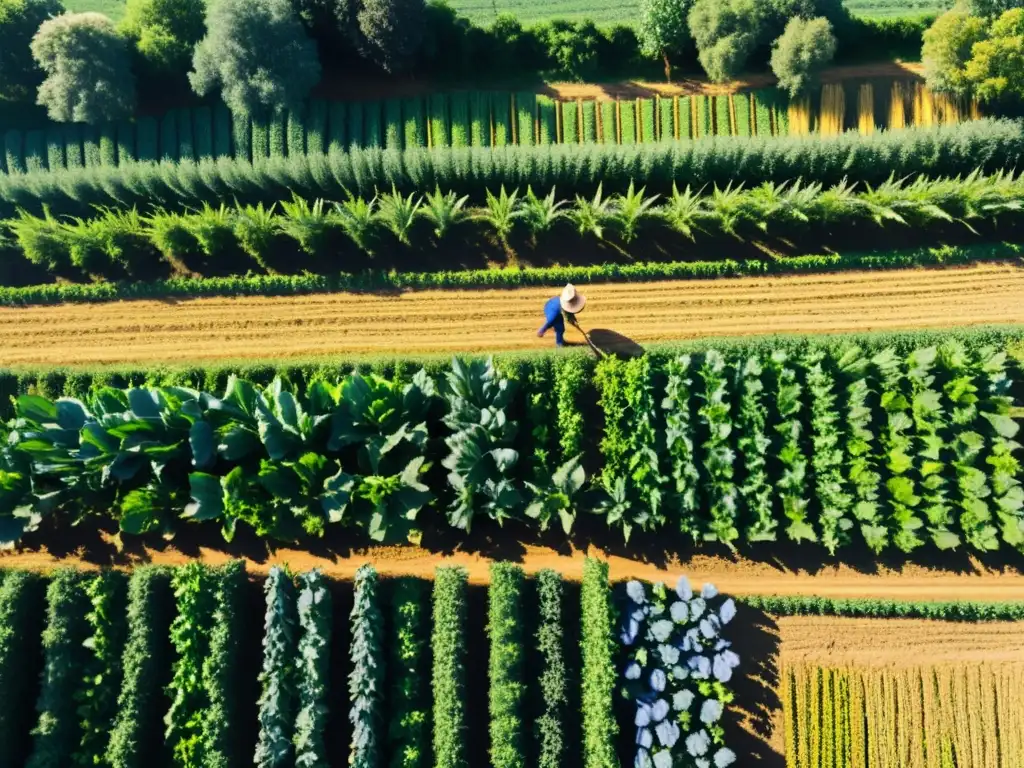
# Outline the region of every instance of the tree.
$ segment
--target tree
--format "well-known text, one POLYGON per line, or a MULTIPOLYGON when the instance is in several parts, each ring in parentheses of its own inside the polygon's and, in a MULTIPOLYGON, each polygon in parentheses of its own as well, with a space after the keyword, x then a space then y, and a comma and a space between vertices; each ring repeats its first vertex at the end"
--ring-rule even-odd
POLYGON ((1024 9, 1016 8, 1005 12, 991 24, 987 38, 974 43, 970 60, 966 63, 965 72, 966 78, 973 86, 978 97, 984 100, 996 99, 1005 95, 1019 97, 1024 96, 1024 9))
POLYGON ((957 0, 956 9, 973 16, 989 19, 992 19, 999 16, 1008 10, 1024 7, 1024 0, 957 0))
POLYGON ((539 30, 539 35, 547 58, 556 70, 564 76, 579 81, 585 81, 595 76, 598 68, 598 53, 601 40, 601 32, 592 21, 575 22, 562 19, 554 19, 539 30))
POLYGON ((407 68, 418 51, 423 38, 425 7, 423 0, 366 0, 358 13, 359 30, 365 42, 365 55, 391 74, 407 68))
POLYGON ((43 77, 33 57, 30 46, 33 37, 43 22, 64 12, 61 0, 0 0, 0 97, 11 99, 25 99, 37 88, 43 77))
POLYGON ((697 47, 699 61, 712 81, 723 82, 734 78, 741 72, 751 53, 761 40, 764 20, 764 5, 757 0, 696 0, 688 15, 689 28, 697 47))
POLYGON ((821 17, 809 20, 798 18, 791 19, 783 33, 774 43, 771 56, 771 67, 778 80, 778 86, 794 97, 806 91, 815 82, 822 69, 831 62, 835 54, 837 42, 830 23, 827 19, 821 17))
POLYGON ((966 65, 971 56, 973 46, 987 36, 986 23, 984 19, 971 15, 958 7, 941 15, 923 35, 922 60, 927 84, 932 90, 961 95, 967 95, 972 88, 966 73, 966 65))
POLYGON ((119 27, 123 34, 132 39, 141 56, 156 70, 167 73, 184 72, 191 61, 195 47, 204 35, 206 5, 205 0, 128 0, 124 18, 119 27))
POLYGON ((235 113, 258 112, 295 106, 302 102, 320 79, 321 69, 315 46, 289 0, 212 0, 207 12, 207 33, 196 49, 193 61, 194 71, 188 75, 193 88, 201 96, 219 87, 226 105, 235 113))
POLYGON ((135 79, 131 69, 131 59, 125 40, 118 34, 109 18, 97 13, 69 14, 49 19, 42 24, 31 43, 32 55, 46 76, 38 90, 37 103, 47 108, 49 117, 54 121, 95 123, 128 117, 133 113, 136 101, 135 79))
POLYGON ((692 44, 686 18, 693 0, 641 0, 637 35, 641 51, 645 56, 661 58, 664 63, 666 80, 671 83, 671 58, 680 55, 692 44))

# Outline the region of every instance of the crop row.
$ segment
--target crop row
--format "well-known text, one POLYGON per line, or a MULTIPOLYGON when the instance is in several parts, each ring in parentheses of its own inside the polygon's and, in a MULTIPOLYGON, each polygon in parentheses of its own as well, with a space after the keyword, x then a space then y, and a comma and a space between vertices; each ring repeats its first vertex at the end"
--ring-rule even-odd
POLYGON ((486 361, 455 362, 436 380, 424 370, 388 378, 373 375, 311 381, 304 391, 276 379, 264 389, 232 376, 222 396, 176 387, 95 390, 82 400, 20 396, 1 456, 6 479, 0 498, 9 545, 28 532, 89 516, 114 517, 124 535, 165 532, 185 522, 217 522, 228 540, 242 524, 262 536, 291 541, 343 526, 375 541, 406 540, 447 526, 464 532, 483 522, 517 518, 542 531, 554 526, 569 533, 580 511, 592 512, 628 538, 636 531, 669 533, 730 546, 775 541, 816 542, 832 553, 849 545, 909 552, 922 546, 991 550, 1024 545, 1024 503, 1013 410, 1013 369, 1003 348, 948 341, 899 351, 893 347, 752 345, 676 356, 601 360, 586 383, 583 357, 516 365, 507 375, 486 361))
MULTIPOLYGON (((362 261, 383 251, 447 247, 453 240, 476 242, 482 234, 504 244, 514 236, 527 236, 535 244, 557 231, 591 240, 614 240, 627 247, 643 236, 655 237, 666 229, 685 240, 772 235, 797 238, 812 228, 899 225, 921 230, 958 221, 969 229, 1013 222, 1024 206, 1024 176, 1001 172, 988 176, 975 172, 965 177, 900 180, 891 177, 881 185, 860 187, 846 182, 827 188, 817 183, 765 183, 747 190, 742 184, 712 190, 674 187, 669 195, 648 194, 631 183, 625 193, 605 197, 600 187, 593 198, 557 199, 557 189, 538 194, 531 187, 487 193, 484 207, 467 207, 467 198, 439 190, 425 196, 387 192, 368 199, 352 197, 340 204, 294 198, 280 207, 223 205, 184 215, 159 211, 144 216, 133 210, 106 210, 92 219, 38 217, 24 211, 6 223, 25 259, 54 276, 100 279, 126 276, 136 280, 191 264, 200 271, 207 263, 222 271, 233 256, 245 253, 245 272, 256 266, 271 272, 283 252, 298 251, 319 263, 319 272, 334 265, 342 238, 362 261)), ((358 271, 358 264, 345 264, 348 272, 358 271)))
POLYGON ((776 274, 800 274, 859 269, 873 270, 1018 260, 1022 254, 1020 245, 1005 243, 913 249, 884 252, 845 252, 793 257, 779 256, 764 260, 725 258, 713 261, 645 262, 588 266, 535 267, 423 272, 370 271, 329 275, 253 275, 230 277, 160 279, 134 282, 51 283, 21 287, 0 287, 0 305, 13 306, 101 302, 127 299, 218 296, 287 296, 344 291, 377 291, 427 289, 511 288, 527 286, 691 279, 709 279, 776 274))
MULTIPOLYGON (((848 122, 845 87, 833 84, 823 86, 819 109, 807 99, 791 104, 777 89, 713 96, 701 95, 602 100, 558 100, 528 92, 461 92, 379 101, 334 102, 312 101, 309 106, 265 117, 233 116, 223 105, 171 110, 162 116, 91 126, 54 124, 46 129, 6 131, 0 171, 13 174, 118 165, 138 161, 171 161, 231 158, 247 161, 372 148, 502 147, 507 145, 620 143, 628 144, 722 136, 783 136, 791 132, 840 132, 848 122)), ((960 122, 969 112, 949 99, 932 95, 923 85, 895 82, 886 102, 878 104, 872 84, 859 86, 856 122, 864 131, 873 130, 877 119, 882 126, 898 127, 960 122)))
POLYGON ((482 203, 487 189, 516 188, 559 189, 562 194, 592 196, 601 184, 607 194, 624 192, 632 179, 643 179, 650 193, 667 194, 675 182, 700 187, 801 180, 806 184, 834 185, 846 180, 879 185, 891 175, 956 176, 980 168, 984 173, 1017 166, 1022 155, 1022 124, 1013 120, 983 120, 878 134, 798 137, 728 136, 693 142, 656 142, 631 145, 603 144, 407 149, 361 149, 249 160, 229 158, 156 162, 131 162, 119 165, 0 175, 0 213, 10 217, 19 206, 39 214, 45 204, 55 214, 91 215, 93 206, 193 208, 234 198, 243 203, 272 203, 291 196, 342 198, 349 193, 367 198, 393 187, 400 193, 425 192, 440 187, 482 203))
POLYGON ((33 766, 108 765, 114 768, 254 764, 260 768, 347 763, 359 768, 488 765, 525 767, 538 754, 550 766, 581 749, 586 765, 618 766, 615 743, 621 724, 612 714, 618 659, 614 634, 619 623, 605 566, 587 561, 581 608, 573 609, 557 572, 543 571, 530 580, 518 564, 492 565, 485 627, 478 626, 465 570, 439 567, 433 582, 410 578, 381 580, 370 565, 360 568, 350 591, 315 571, 294 575, 275 565, 264 582, 266 610, 262 622, 249 610, 252 588, 239 561, 217 569, 196 562, 177 568, 142 567, 131 572, 57 570, 48 578, 26 571, 0 571, 0 681, 5 685, 0 710, 0 740, 16 763, 33 766), (583 633, 579 644, 565 629, 567 615, 581 609, 583 633), (470 682, 468 670, 483 661, 489 669, 489 683, 470 682), (584 689, 580 717, 568 713, 571 689, 584 689), (567 657, 574 668, 584 658, 581 680, 567 673, 567 657), (467 641, 482 629, 488 634, 484 648, 467 641), (490 738, 476 739, 471 730, 487 722, 490 738), (347 599, 353 605, 347 620, 335 613, 347 599), (600 662, 602 686, 594 688, 590 676, 600 662), (339 691, 340 671, 347 673, 346 692, 339 691), (259 692, 255 710, 245 698, 259 692), (480 753, 489 744, 489 761, 480 753))

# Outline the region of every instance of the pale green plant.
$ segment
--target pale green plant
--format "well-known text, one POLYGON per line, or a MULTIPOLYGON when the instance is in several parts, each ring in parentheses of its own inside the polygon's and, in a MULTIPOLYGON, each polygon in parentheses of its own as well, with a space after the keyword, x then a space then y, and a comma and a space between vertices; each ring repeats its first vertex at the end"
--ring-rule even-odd
POLYGON ((636 190, 633 182, 631 181, 627 192, 616 197, 613 209, 613 216, 624 242, 629 243, 634 240, 643 221, 651 218, 654 214, 653 207, 660 196, 654 195, 649 197, 645 195, 646 186, 636 190))
POLYGON ((423 201, 421 196, 418 200, 414 192, 405 197, 399 194, 393 184, 391 193, 385 193, 379 196, 379 204, 377 216, 402 244, 410 245, 410 233, 419 215, 423 201))
POLYGON ((469 215, 465 207, 469 199, 468 194, 460 197, 453 192, 442 193, 440 187, 436 187, 434 192, 426 195, 421 214, 434 225, 434 234, 439 239, 443 238, 449 230, 468 219, 469 215))

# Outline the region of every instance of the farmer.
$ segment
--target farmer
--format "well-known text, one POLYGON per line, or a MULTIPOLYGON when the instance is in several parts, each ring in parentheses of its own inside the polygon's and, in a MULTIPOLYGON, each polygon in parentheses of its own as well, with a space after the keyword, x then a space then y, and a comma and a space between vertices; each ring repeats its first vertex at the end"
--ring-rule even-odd
POLYGON ((548 329, 554 329, 556 347, 564 347, 565 320, 578 328, 575 315, 584 309, 586 298, 576 290, 573 285, 567 284, 559 296, 549 299, 544 306, 545 323, 537 332, 538 337, 543 337, 548 329))

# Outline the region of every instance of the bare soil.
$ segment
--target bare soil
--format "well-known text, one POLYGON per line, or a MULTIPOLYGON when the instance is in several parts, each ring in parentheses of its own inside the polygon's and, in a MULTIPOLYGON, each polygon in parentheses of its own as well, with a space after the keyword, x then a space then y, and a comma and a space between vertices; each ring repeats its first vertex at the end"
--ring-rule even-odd
MULTIPOLYGON (((478 353, 551 347, 553 337, 537 338, 544 301, 556 293, 551 287, 506 290, 422 291, 383 295, 341 293, 290 297, 207 298, 181 301, 134 301, 0 309, 0 365, 39 364, 57 365, 306 358, 343 354, 478 353)), ((966 267, 733 279, 592 285, 583 289, 590 301, 580 320, 598 346, 629 350, 645 343, 701 337, 810 332, 820 333, 942 327, 1024 322, 1024 269, 1006 264, 966 267)), ((583 344, 581 335, 569 328, 568 342, 583 344)))

